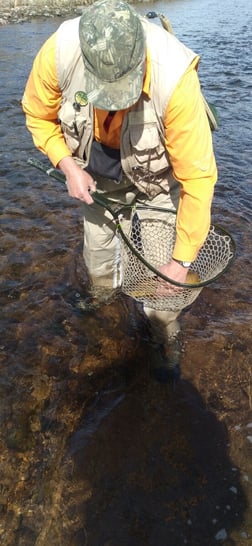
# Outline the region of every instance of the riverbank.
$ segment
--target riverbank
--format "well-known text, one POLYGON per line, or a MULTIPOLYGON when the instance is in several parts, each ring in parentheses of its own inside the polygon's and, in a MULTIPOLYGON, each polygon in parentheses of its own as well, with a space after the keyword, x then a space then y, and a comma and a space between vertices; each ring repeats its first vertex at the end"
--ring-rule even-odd
POLYGON ((16 6, 7 5, 11 3, 1 4, 0 11, 0 25, 3 25, 17 23, 22 23, 37 18, 48 18, 61 17, 76 16, 81 14, 85 5, 92 3, 87 0, 84 0, 81 5, 73 1, 69 2, 62 0, 61 3, 57 2, 33 2, 28 5, 16 6))
POLYGON ((40 0, 2 0, 0 8, 0 25, 3 25, 17 23, 22 23, 37 18, 71 17, 77 16, 81 14, 85 6, 93 3, 93 0, 83 0, 81 4, 75 0, 44 0, 46 1, 40 0))

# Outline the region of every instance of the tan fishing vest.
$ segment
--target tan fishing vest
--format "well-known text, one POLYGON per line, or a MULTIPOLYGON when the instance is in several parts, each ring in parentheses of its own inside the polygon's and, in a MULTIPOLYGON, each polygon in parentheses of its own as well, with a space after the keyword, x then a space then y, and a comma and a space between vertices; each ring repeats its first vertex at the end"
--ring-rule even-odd
MULTIPOLYGON (((163 29, 141 18, 145 33, 147 46, 151 61, 151 83, 148 97, 143 92, 137 103, 125 117, 121 132, 121 140, 120 147, 122 168, 128 179, 151 198, 163 190, 170 191, 175 182, 171 174, 168 155, 165 145, 164 136, 163 120, 168 103, 177 84, 188 67, 197 55, 181 43, 172 35, 163 29)), ((66 142, 77 162, 84 167, 88 164, 93 136, 93 106, 89 104, 80 107, 76 105, 75 94, 79 91, 85 92, 85 70, 80 49, 78 32, 79 18, 62 23, 57 32, 57 55, 56 62, 59 85, 62 92, 62 104, 59 113, 59 118, 66 142)))

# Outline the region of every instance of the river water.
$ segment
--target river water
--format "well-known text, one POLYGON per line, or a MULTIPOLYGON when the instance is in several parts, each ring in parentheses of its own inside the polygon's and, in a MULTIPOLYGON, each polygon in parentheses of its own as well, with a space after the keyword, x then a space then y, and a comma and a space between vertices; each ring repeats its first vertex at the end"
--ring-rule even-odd
POLYGON ((82 225, 80 205, 70 199, 61 185, 27 165, 28 156, 41 158, 26 130, 20 102, 32 61, 41 44, 58 26, 60 19, 37 19, 18 25, 0 27, 1 94, 0 163, 1 236, 0 289, 0 394, 1 445, 0 456, 0 543, 6 546, 169 546, 252 545, 252 462, 251 457, 252 429, 251 246, 252 195, 251 148, 252 81, 251 58, 252 14, 248 0, 178 0, 171 2, 139 3, 136 7, 141 14, 154 10, 169 17, 176 35, 201 55, 200 76, 204 94, 217 108, 220 120, 219 129, 213 136, 219 172, 212 212, 213 220, 231 232, 237 244, 237 256, 232 268, 213 284, 204 289, 192 307, 183 312, 181 319, 183 346, 180 381, 175 388, 154 382, 147 365, 151 350, 147 323, 140 306, 123 296, 95 305, 91 305, 87 274, 81 256, 82 225))

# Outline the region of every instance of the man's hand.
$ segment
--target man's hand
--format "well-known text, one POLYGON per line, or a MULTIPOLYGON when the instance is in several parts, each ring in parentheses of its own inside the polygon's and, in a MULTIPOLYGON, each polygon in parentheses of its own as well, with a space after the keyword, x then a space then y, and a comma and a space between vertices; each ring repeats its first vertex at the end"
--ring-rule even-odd
POLYGON ((161 273, 169 278, 181 283, 185 283, 187 274, 188 272, 188 268, 183 267, 183 266, 174 260, 173 259, 167 264, 162 265, 159 269, 160 273, 161 273))
POLYGON ((77 165, 73 158, 69 156, 64 158, 59 162, 58 166, 62 171, 65 175, 66 179, 66 183, 68 190, 69 195, 74 198, 78 199, 88 204, 92 204, 93 202, 90 192, 96 191, 95 183, 91 175, 84 171, 81 167, 77 165))
MULTIPOLYGON (((172 260, 167 264, 165 264, 159 267, 158 271, 171 279, 176 281, 180 283, 185 283, 188 271, 188 269, 184 267, 174 260, 172 260)), ((181 290, 181 288, 166 281, 160 278, 159 279, 159 284, 157 292, 158 296, 164 296, 181 290)))

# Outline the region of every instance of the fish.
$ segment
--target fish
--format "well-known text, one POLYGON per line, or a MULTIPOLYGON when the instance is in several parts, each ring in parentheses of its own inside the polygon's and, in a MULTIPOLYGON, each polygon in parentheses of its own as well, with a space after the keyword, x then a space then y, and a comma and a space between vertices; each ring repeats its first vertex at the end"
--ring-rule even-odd
POLYGON ((202 281, 201 280, 198 273, 195 271, 189 269, 189 271, 188 271, 185 283, 188 284, 198 284, 202 281))
MULTIPOLYGON (((138 299, 142 299, 152 297, 167 297, 173 294, 175 295, 178 291, 183 290, 183 287, 181 288, 174 285, 172 287, 169 291, 165 289, 161 291, 159 286, 158 276, 147 278, 141 281, 132 287, 128 292, 133 298, 138 299)), ((198 273, 189 269, 186 279, 185 284, 195 285, 195 286, 201 282, 200 278, 198 273)))

